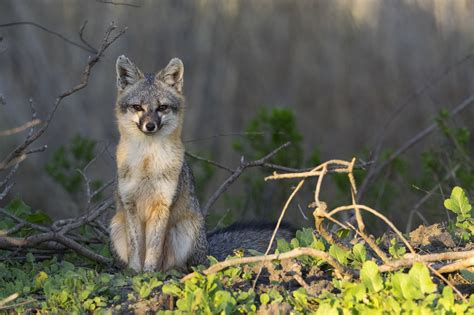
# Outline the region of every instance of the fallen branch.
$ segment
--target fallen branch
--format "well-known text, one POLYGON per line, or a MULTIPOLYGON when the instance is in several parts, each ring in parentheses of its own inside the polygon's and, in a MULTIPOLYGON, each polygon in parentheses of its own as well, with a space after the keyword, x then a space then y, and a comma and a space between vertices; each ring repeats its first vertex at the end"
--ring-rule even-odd
POLYGON ((39 246, 43 249, 55 250, 63 248, 72 249, 77 253, 94 261, 101 263, 110 264, 111 260, 94 252, 82 244, 71 235, 66 235, 75 229, 95 221, 101 215, 113 204, 113 199, 110 198, 99 205, 89 213, 76 218, 64 220, 59 220, 52 224, 51 227, 47 227, 31 223, 14 216, 7 211, 0 208, 1 213, 9 216, 17 222, 33 229, 41 231, 42 233, 32 235, 24 238, 4 236, 0 236, 0 249, 9 250, 13 250, 27 248, 38 248, 39 246), (64 246, 65 247, 58 247, 58 243, 64 246))
MULTIPOLYGON (((341 277, 344 275, 351 275, 354 273, 342 265, 326 252, 306 247, 300 247, 284 253, 259 256, 245 257, 226 260, 215 264, 203 271, 204 276, 205 275, 216 273, 229 267, 245 264, 277 260, 284 260, 294 258, 305 255, 324 260, 326 262, 333 267, 337 275, 341 277)), ((183 282, 197 276, 196 271, 185 276, 180 280, 183 282)))
MULTIPOLYGON (((40 244, 48 242, 55 242, 59 243, 81 255, 94 261, 105 264, 110 264, 112 260, 94 252, 86 247, 66 236, 62 234, 54 232, 49 232, 47 233, 37 234, 24 238, 0 237, 0 249, 9 249, 36 248, 40 244)), ((41 248, 56 249, 56 246, 49 248, 45 246, 41 248)))
POLYGON ((462 269, 466 269, 470 267, 474 266, 474 254, 470 257, 462 260, 442 267, 438 270, 438 272, 443 273, 447 273, 461 270, 462 269))
MULTIPOLYGON (((383 265, 379 266, 379 272, 387 272, 396 270, 410 266, 417 262, 424 262, 445 261, 449 260, 470 259, 474 259, 474 250, 469 251, 446 252, 431 254, 419 255, 407 254, 404 258, 397 260, 391 261, 383 265)), ((452 272, 449 268, 442 269, 443 267, 437 270, 441 273, 452 272)))

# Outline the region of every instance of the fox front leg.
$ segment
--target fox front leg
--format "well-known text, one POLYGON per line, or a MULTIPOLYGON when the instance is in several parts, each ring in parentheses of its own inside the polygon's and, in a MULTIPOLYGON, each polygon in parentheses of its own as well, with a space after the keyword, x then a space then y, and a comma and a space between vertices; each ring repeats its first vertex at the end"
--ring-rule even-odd
POLYGON ((145 250, 143 225, 140 221, 136 213, 132 211, 127 211, 127 215, 126 217, 127 221, 128 235, 128 246, 129 250, 128 255, 128 266, 137 272, 140 272, 142 269, 142 256, 145 250))
POLYGON ((146 227, 146 251, 144 265, 143 270, 146 272, 151 272, 159 270, 162 271, 162 266, 164 258, 164 244, 168 222, 168 215, 164 215, 158 211, 154 211, 147 222, 146 227))

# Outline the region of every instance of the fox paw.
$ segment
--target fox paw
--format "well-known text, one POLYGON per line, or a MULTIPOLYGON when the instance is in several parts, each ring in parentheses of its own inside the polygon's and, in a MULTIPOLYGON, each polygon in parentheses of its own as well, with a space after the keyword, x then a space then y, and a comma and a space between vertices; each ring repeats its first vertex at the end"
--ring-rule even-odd
POLYGON ((149 264, 145 263, 143 270, 145 272, 153 272, 157 271, 158 268, 157 267, 155 264, 149 264))

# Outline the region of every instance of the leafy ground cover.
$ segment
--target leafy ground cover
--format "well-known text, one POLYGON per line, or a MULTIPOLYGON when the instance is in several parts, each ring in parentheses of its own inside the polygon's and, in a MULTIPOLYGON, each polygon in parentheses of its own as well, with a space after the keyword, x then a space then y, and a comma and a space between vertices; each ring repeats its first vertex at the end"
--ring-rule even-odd
MULTIPOLYGON (((314 313, 319 314, 397 314, 402 313, 425 314, 474 314, 474 273, 467 268, 447 274, 445 282, 430 270, 438 263, 414 262, 409 266, 385 273, 380 266, 380 260, 371 248, 361 238, 349 236, 345 231, 339 231, 339 243, 331 244, 309 227, 298 231, 291 241, 277 240, 277 253, 286 253, 297 248, 310 248, 327 253, 349 272, 339 275, 332 266, 322 259, 307 255, 292 258, 231 266, 215 273, 206 274, 204 266, 195 268, 195 272, 183 282, 183 274, 178 272, 134 274, 129 270, 121 271, 109 266, 98 265, 72 254, 57 254, 54 258, 41 259, 41 255, 28 253, 23 261, 10 260, 3 252, 0 264, 0 312, 75 313, 87 313, 102 314, 136 312, 226 314, 314 313), (255 284, 255 280, 262 264, 263 270, 255 284)), ((447 208, 456 214, 456 220, 446 225, 421 226, 406 236, 419 253, 456 252, 473 250, 472 235, 472 208, 463 190, 457 186, 445 203, 447 208)), ((374 241, 387 255, 395 259, 407 257, 407 248, 391 234, 386 234, 374 241)), ((239 260, 241 255, 237 252, 230 260, 239 260)), ((210 257, 211 265, 219 263, 210 257)))

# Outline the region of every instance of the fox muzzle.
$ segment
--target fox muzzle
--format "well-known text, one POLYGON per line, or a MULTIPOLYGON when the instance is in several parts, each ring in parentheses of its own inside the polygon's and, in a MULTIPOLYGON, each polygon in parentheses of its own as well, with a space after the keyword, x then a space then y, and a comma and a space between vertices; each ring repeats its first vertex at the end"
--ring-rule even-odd
POLYGON ((158 115, 146 115, 141 118, 139 128, 142 132, 148 135, 154 134, 155 133, 162 128, 161 119, 158 115))

